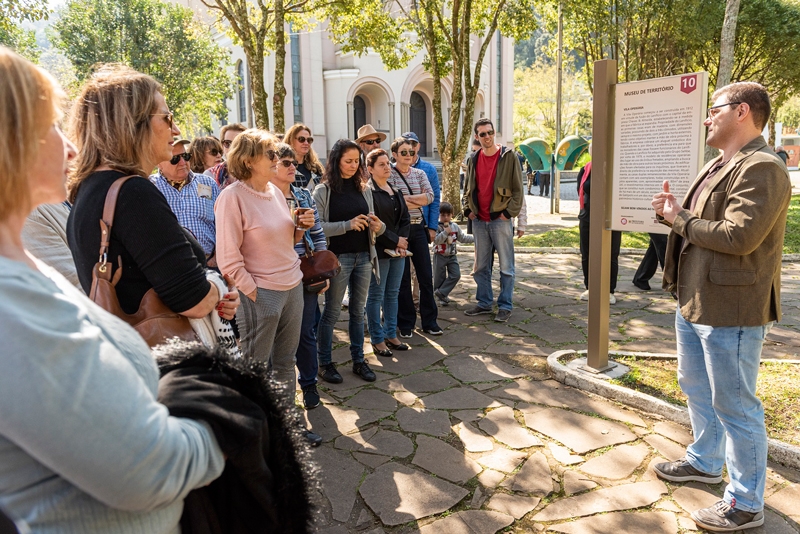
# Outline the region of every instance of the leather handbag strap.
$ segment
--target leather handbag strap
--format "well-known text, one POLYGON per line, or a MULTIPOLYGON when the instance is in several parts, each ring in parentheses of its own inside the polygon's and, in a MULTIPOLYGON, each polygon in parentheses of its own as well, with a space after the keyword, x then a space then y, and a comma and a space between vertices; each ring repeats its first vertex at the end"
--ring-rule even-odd
POLYGON ((116 205, 120 189, 127 180, 136 177, 136 175, 130 175, 116 180, 109 189, 105 200, 102 218, 100 219, 101 235, 99 255, 100 270, 104 273, 107 265, 107 255, 113 223, 116 205))

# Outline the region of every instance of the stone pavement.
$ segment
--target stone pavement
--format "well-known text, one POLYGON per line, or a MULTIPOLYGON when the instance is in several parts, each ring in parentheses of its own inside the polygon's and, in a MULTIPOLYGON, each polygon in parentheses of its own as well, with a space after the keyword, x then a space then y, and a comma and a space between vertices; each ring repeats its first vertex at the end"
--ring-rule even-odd
MULTIPOLYGON (((508 324, 493 323, 490 316, 465 317, 462 313, 475 286, 469 274, 472 258, 461 254, 463 278, 450 306, 439 308, 444 336, 411 338, 412 350, 387 358, 376 358, 366 342, 367 359, 379 377, 376 383, 366 383, 351 372, 346 337, 346 312, 337 325, 335 359, 345 380, 337 386, 320 382, 323 405, 306 413, 309 426, 326 440, 313 454, 321 468, 321 490, 316 528, 320 534, 375 533, 481 534, 498 532, 627 533, 676 533, 697 530, 687 512, 716 502, 725 485, 663 483, 653 475, 652 463, 680 458, 691 437, 687 429, 560 384, 546 375, 546 356, 560 349, 586 349, 586 303, 577 299, 583 288, 578 255, 518 254, 514 312, 508 324)), ((673 301, 661 291, 642 292, 629 283, 641 256, 622 256, 616 306, 611 306, 611 349, 674 354, 673 301)), ((786 534, 800 532, 800 473, 771 464, 768 476, 766 525, 751 532, 786 534)), ((800 349, 800 265, 783 264, 784 320, 770 335, 765 357, 795 360, 800 349)))

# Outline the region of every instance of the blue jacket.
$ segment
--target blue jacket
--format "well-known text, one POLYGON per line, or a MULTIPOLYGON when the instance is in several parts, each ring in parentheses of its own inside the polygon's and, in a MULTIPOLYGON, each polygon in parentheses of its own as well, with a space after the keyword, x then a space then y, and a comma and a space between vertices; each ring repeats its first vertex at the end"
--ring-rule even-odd
MULTIPOLYGON (((316 205, 309 191, 305 189, 292 185, 291 190, 298 203, 298 207, 309 208, 313 208, 315 217, 315 223, 313 227, 305 232, 304 239, 308 244, 311 251, 320 250, 327 250, 326 239, 320 223, 320 220, 316 205)), ((295 249, 299 256, 303 257, 306 253, 306 249, 303 239, 295 245, 295 249)))
POLYGON ((434 197, 433 201, 428 205, 421 208, 426 224, 427 228, 435 231, 438 229, 439 209, 441 197, 440 185, 437 171, 431 163, 418 158, 417 162, 411 166, 424 171, 427 177, 433 191, 434 197))

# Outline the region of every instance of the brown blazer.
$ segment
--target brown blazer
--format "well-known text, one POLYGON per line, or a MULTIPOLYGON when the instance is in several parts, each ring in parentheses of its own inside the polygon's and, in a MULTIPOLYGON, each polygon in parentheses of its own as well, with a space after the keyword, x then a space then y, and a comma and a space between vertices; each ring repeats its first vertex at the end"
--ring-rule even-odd
POLYGON ((676 217, 669 235, 664 270, 663 289, 677 293, 681 315, 689 322, 712 326, 758 326, 780 319, 780 281, 782 252, 788 206, 791 195, 791 183, 786 167, 760 136, 746 145, 714 176, 700 195, 693 214, 688 211, 695 190, 719 157, 706 165, 687 193, 682 203, 685 210, 676 217))

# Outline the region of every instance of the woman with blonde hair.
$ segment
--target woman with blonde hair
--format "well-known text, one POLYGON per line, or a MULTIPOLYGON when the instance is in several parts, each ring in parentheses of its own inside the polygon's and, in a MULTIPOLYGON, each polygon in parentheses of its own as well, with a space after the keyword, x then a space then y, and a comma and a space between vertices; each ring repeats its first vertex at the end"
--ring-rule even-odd
MULTIPOLYGON (((156 401, 159 373, 148 346, 131 327, 99 308, 62 276, 29 254, 21 244, 20 233, 27 214, 37 205, 64 201, 68 162, 76 159, 76 147, 58 130, 60 88, 47 73, 7 49, 0 46, 0 164, 5 171, 0 178, 0 302, 3 371, 0 375, 0 506, 35 532, 130 534, 135 533, 171 534, 178 532, 184 497, 193 489, 207 485, 221 474, 225 460, 215 437, 206 423, 170 416, 167 408, 156 401)), ((153 156, 161 157, 168 143, 149 134, 153 156)), ((149 130, 149 122, 164 122, 163 116, 145 117, 139 133, 149 130)), ((93 114, 88 120, 101 123, 103 118, 93 114)), ((132 168, 141 164, 130 160, 132 168)))
POLYGON ((217 224, 217 258, 221 272, 232 277, 241 293, 243 306, 237 317, 242 351, 245 357, 271 362, 275 378, 293 391, 295 380, 295 354, 299 343, 304 302, 300 260, 294 246, 315 223, 314 212, 303 212, 294 219, 282 192, 272 182, 277 172, 276 139, 270 132, 250 128, 236 137, 227 155, 227 162, 230 172, 239 179, 222 191, 215 205, 215 216, 217 224))
POLYGON ((238 293, 221 284, 214 272, 207 272, 204 251, 188 230, 182 229, 165 198, 147 177, 158 163, 172 158, 173 139, 180 134, 158 84, 153 78, 122 65, 107 65, 100 68, 85 84, 73 107, 70 119, 70 132, 79 150, 70 184, 70 196, 73 206, 67 225, 67 236, 82 287, 88 294, 91 288, 93 268, 98 260, 101 238, 100 221, 108 191, 119 178, 133 176, 120 187, 108 248, 109 263, 114 271, 121 268, 122 273, 115 290, 122 310, 128 314, 136 313, 145 294, 152 289, 169 309, 188 318, 203 318, 213 311, 229 321, 239 305, 238 293))
POLYGON ((202 174, 223 161, 223 147, 219 140, 211 136, 206 136, 193 139, 188 149, 191 158, 189 164, 191 171, 197 174, 202 174))
POLYGON ((311 192, 319 182, 324 172, 324 168, 312 146, 313 138, 309 127, 301 123, 296 123, 286 132, 283 138, 285 143, 291 146, 295 154, 296 168, 297 171, 294 186, 306 188, 311 192))

